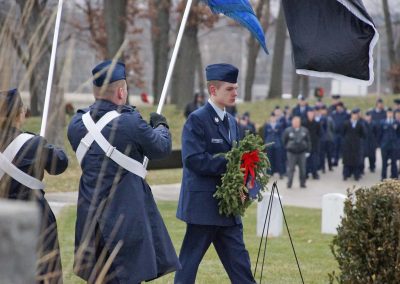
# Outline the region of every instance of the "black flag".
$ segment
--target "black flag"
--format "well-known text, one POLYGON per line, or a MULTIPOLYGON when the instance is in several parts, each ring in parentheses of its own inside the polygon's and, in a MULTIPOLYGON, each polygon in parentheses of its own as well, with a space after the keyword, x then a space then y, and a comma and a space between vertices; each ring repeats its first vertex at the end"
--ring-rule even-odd
POLYGON ((284 11, 293 49, 296 72, 303 75, 341 79, 354 79, 363 84, 371 85, 374 79, 373 66, 373 49, 378 40, 379 35, 371 18, 368 14, 361 0, 283 0, 284 11))

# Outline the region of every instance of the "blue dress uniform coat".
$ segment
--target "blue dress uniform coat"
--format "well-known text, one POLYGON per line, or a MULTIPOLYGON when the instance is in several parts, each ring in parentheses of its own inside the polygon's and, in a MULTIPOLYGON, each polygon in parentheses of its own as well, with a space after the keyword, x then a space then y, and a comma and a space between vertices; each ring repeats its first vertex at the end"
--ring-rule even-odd
MULTIPOLYGON (((142 178, 124 169, 107 157, 95 141, 89 149, 81 163, 82 175, 80 180, 77 213, 75 245, 75 257, 74 270, 77 275, 90 282, 94 281, 98 274, 96 263, 101 266, 105 261, 103 253, 108 257, 115 250, 116 254, 106 279, 107 283, 136 283, 153 279, 175 270, 180 267, 179 262, 166 228, 153 198, 150 187, 142 178)), ((113 120, 102 130, 102 134, 113 146, 126 155, 142 163, 145 154, 149 159, 159 159, 168 155, 171 150, 171 138, 168 129, 161 125, 154 129, 147 124, 133 107, 127 106, 118 106, 108 101, 99 100, 87 109, 78 111, 70 123, 68 130, 68 138, 75 152, 81 140, 88 132, 82 121, 82 115, 89 111, 94 121, 98 121, 103 115, 110 111, 117 110, 121 115, 113 120)))
POLYGON ((340 112, 338 111, 334 111, 331 116, 334 122, 335 127, 334 140, 333 166, 337 166, 340 158, 342 154, 343 138, 343 130, 345 122, 349 120, 350 118, 350 114, 345 111, 340 112))
POLYGON ((186 223, 203 225, 229 226, 241 223, 241 217, 227 217, 219 214, 218 207, 218 202, 213 196, 216 190, 216 186, 221 184, 221 175, 226 172, 226 159, 223 157, 215 157, 214 155, 228 152, 232 147, 232 141, 238 141, 238 128, 236 123, 234 117, 228 114, 231 134, 231 140, 223 124, 211 105, 208 102, 206 105, 190 115, 184 126, 182 137, 182 146, 183 176, 177 212, 177 217, 186 223))
POLYGON ((271 174, 278 173, 282 177, 285 172, 285 151, 284 146, 282 140, 282 135, 285 128, 280 119, 274 126, 270 123, 267 123, 264 128, 264 144, 274 143, 266 149, 268 158, 269 158, 271 165, 271 174))
MULTIPOLYGON (((47 201, 43 190, 33 190, 28 188, 6 175, 4 175, 0 182, 0 191, 3 197, 20 200, 34 200, 38 203, 41 214, 40 218, 41 224, 39 234, 39 240, 37 249, 38 259, 47 260, 38 264, 37 271, 37 279, 36 283, 46 283, 57 284, 62 283, 62 271, 57 230, 56 219, 47 201)), ((39 136, 34 136, 23 145, 12 162, 20 170, 42 181, 44 174, 46 170, 49 174, 56 175, 64 172, 68 165, 68 159, 66 153, 62 149, 47 143, 43 137, 39 136)), ((15 128, 7 132, 7 137, 1 137, 0 139, 3 143, 3 147, 0 150, 1 152, 22 132, 15 128)))
POLYGON ((398 178, 398 170, 396 161, 398 155, 399 145, 396 143, 400 140, 398 138, 400 135, 400 123, 394 119, 390 122, 386 119, 381 121, 380 125, 379 138, 380 145, 382 158, 382 167, 381 178, 383 179, 387 178, 387 174, 388 160, 391 159, 391 173, 390 177, 395 179, 398 178))
POLYGON ((369 122, 365 120, 364 119, 364 123, 366 131, 366 136, 364 140, 363 138, 363 145, 364 157, 367 157, 369 160, 369 168, 372 173, 375 169, 376 155, 376 150, 378 147, 378 124, 373 121, 369 122))
POLYGON ((224 157, 215 157, 216 154, 228 152, 232 146, 232 141, 238 140, 238 128, 234 117, 228 113, 230 138, 226 127, 218 116, 210 102, 190 115, 183 128, 182 139, 183 176, 177 212, 177 217, 187 223, 187 228, 180 254, 182 269, 177 271, 175 277, 175 283, 191 284, 195 282, 197 270, 203 256, 212 242, 227 272, 232 283, 255 283, 250 268, 250 260, 243 241, 243 231, 240 216, 232 217, 227 217, 219 214, 218 202, 213 196, 216 190, 216 186, 221 184, 221 175, 226 172, 226 161, 224 157))

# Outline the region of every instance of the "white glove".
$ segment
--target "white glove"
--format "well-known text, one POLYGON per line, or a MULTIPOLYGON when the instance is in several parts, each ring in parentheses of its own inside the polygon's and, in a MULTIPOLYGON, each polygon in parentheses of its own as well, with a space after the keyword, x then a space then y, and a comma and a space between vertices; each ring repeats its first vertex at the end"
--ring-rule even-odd
POLYGON ((306 158, 310 157, 310 153, 306 152, 305 155, 306 158))

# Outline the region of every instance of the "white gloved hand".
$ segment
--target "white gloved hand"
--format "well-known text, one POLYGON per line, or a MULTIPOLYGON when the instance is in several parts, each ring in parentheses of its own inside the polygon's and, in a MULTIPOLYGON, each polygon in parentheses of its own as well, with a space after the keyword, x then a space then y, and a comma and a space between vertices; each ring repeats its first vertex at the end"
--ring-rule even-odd
POLYGON ((306 152, 305 155, 306 158, 310 157, 310 153, 306 152))

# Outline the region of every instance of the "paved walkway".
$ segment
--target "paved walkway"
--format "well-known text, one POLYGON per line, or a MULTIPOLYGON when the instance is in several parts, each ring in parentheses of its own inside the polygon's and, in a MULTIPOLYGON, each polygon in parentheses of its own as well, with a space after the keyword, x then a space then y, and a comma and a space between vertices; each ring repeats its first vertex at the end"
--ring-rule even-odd
MULTIPOLYGON (((322 196, 328 193, 341 193, 345 194, 348 188, 364 186, 370 186, 377 183, 380 179, 381 163, 380 154, 378 151, 377 156, 377 169, 375 173, 370 173, 367 168, 365 174, 360 181, 354 181, 354 179, 342 180, 342 166, 335 168, 333 172, 328 172, 324 174, 320 174, 320 180, 307 180, 307 189, 300 189, 299 185, 298 172, 296 172, 292 188, 290 190, 286 188, 286 179, 280 180, 276 176, 271 178, 270 183, 270 187, 276 179, 280 193, 284 205, 304 207, 307 208, 321 208, 322 196)), ((47 193, 46 197, 56 216, 64 206, 76 204, 77 200, 77 192, 67 192, 65 193, 47 193)), ((153 185, 152 190, 156 200, 162 200, 177 201, 179 196, 180 184, 172 184, 168 185, 153 185)))

